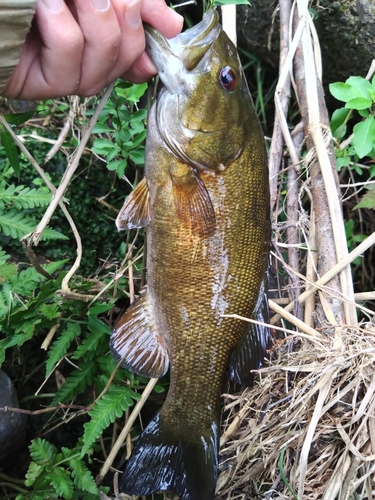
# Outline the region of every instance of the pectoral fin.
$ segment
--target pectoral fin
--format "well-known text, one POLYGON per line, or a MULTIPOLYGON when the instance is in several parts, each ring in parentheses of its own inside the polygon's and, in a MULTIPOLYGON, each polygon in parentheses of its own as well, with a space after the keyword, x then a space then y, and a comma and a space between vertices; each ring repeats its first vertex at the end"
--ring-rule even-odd
POLYGON ((159 378, 165 374, 169 365, 169 358, 164 340, 160 334, 156 331, 149 305, 147 299, 147 294, 144 294, 134 301, 131 305, 121 317, 115 326, 110 339, 110 347, 113 354, 117 361, 123 359, 122 367, 140 375, 151 378, 159 378))
MULTIPOLYGON (((242 385, 251 386, 253 379, 253 374, 250 372, 261 367, 267 354, 267 350, 270 342, 270 331, 269 327, 252 323, 249 323, 249 327, 244 338, 233 351, 230 360, 230 375, 231 379, 242 385)), ((260 292, 257 305, 252 315, 252 318, 263 323, 269 323, 269 314, 268 299, 264 284, 260 292)))
POLYGON ((171 175, 173 186, 173 191, 176 210, 178 218, 186 227, 191 229, 193 233, 203 237, 209 237, 214 233, 216 224, 215 213, 210 196, 203 182, 198 175, 190 167, 186 167, 183 172, 176 173, 171 175))
POLYGON ((119 231, 145 227, 150 222, 149 203, 149 190, 147 185, 146 178, 143 178, 127 198, 116 219, 116 226, 119 231))

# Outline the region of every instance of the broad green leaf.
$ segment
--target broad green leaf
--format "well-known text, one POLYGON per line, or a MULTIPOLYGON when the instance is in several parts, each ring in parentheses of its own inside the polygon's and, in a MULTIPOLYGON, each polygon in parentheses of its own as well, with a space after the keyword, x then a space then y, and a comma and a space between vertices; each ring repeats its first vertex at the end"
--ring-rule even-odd
POLYGON ((331 130, 334 137, 338 140, 345 136, 346 128, 345 124, 349 114, 352 112, 348 109, 344 108, 336 109, 332 115, 330 124, 331 130))
POLYGON ((346 108, 349 109, 363 110, 368 108, 372 106, 372 101, 364 98, 365 97, 357 97, 348 101, 345 105, 346 108))
POLYGON ((349 166, 350 162, 350 157, 348 156, 346 157, 338 157, 336 160, 336 166, 338 171, 339 171, 344 167, 349 166))
POLYGON ((135 150, 133 150, 129 151, 129 158, 137 165, 143 165, 145 161, 145 155, 144 148, 140 147, 135 150))
POLYGON ((30 119, 36 114, 36 110, 31 110, 21 113, 16 113, 12 114, 8 113, 4 114, 4 118, 10 125, 14 126, 18 126, 24 123, 30 119))
POLYGON ((367 80, 359 76, 350 76, 346 81, 346 83, 350 85, 357 91, 357 95, 358 97, 362 97, 367 100, 371 102, 371 94, 372 88, 371 83, 367 80))
POLYGON ((113 129, 107 125, 106 124, 98 123, 97 123, 94 128, 93 131, 94 134, 105 133, 109 133, 113 132, 113 129))
POLYGON ((142 96, 143 96, 146 91, 148 87, 148 83, 138 84, 130 84, 130 86, 128 82, 123 81, 116 84, 116 91, 118 95, 126 98, 129 102, 133 103, 137 103, 142 96))
POLYGON ((331 94, 337 99, 344 102, 347 102, 356 97, 358 97, 358 92, 350 85, 346 83, 341 82, 337 82, 329 85, 329 89, 331 94))
POLYGON ((3 146, 6 154, 11 165, 16 175, 20 178, 20 167, 19 160, 18 149, 11 135, 7 130, 3 129, 0 133, 0 139, 3 146))
POLYGON ((375 145, 375 120, 373 116, 370 117, 359 123, 354 126, 353 130, 354 136, 353 134, 352 144, 358 157, 362 158, 366 156, 374 149, 375 145))

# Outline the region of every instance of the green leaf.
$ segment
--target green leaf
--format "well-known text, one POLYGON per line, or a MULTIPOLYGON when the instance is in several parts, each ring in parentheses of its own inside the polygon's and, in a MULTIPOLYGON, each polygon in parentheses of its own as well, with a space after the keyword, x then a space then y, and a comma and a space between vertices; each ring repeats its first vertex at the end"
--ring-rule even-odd
POLYGON ((93 476, 81 459, 76 457, 77 458, 72 458, 69 462, 72 472, 71 474, 73 478, 75 485, 82 490, 96 495, 98 494, 98 489, 93 476))
POLYGON ((331 83, 329 86, 330 93, 337 99, 341 101, 347 102, 356 97, 358 97, 358 94, 356 90, 350 85, 346 83, 341 82, 337 82, 335 83, 331 83))
POLYGON ((17 176, 20 177, 20 166, 19 162, 18 149, 11 135, 7 130, 3 129, 0 133, 0 139, 4 148, 5 152, 14 171, 17 176))
POLYGON ((97 123, 94 128, 93 131, 94 134, 105 133, 109 133, 113 132, 113 128, 112 128, 105 124, 99 123, 97 123))
POLYGON ((106 394, 96 403, 94 407, 89 413, 91 420, 84 424, 85 432, 84 430, 83 440, 84 444, 81 453, 82 457, 89 449, 102 433, 105 428, 106 428, 118 418, 121 418, 124 412, 129 409, 129 407, 133 405, 133 399, 139 399, 139 395, 127 387, 120 387, 112 384, 106 394))
POLYGON ((9 113, 4 114, 5 119, 10 125, 14 126, 18 126, 26 122, 30 119, 36 114, 36 110, 32 110, 24 112, 11 114, 9 113))
POLYGON ((73 482, 68 471, 61 467, 53 467, 51 471, 46 475, 46 478, 55 489, 58 495, 62 497, 67 500, 69 500, 73 497, 74 487, 73 482))
POLYGON ((31 444, 29 447, 31 457, 36 464, 41 465, 52 465, 57 454, 57 448, 52 444, 46 440, 41 438, 36 438, 38 439, 32 440, 31 444))
POLYGON ((375 190, 371 190, 366 193, 363 196, 360 201, 354 208, 355 209, 364 208, 375 209, 375 190))
POLYGON ((371 107, 372 103, 372 101, 364 98, 362 97, 357 97, 348 101, 345 106, 348 110, 349 109, 363 110, 371 107))
POLYGON ((49 350, 48 357, 46 364, 46 377, 49 376, 52 371, 59 360, 63 358, 67 353, 70 346, 74 339, 80 336, 81 332, 81 328, 80 324, 76 323, 68 323, 66 328, 59 336, 54 342, 49 350))
POLYGON ((119 81, 116 85, 116 91, 118 95, 126 98, 129 102, 133 103, 137 103, 144 94, 148 87, 148 83, 136 84, 129 84, 129 82, 119 81))
POLYGON ((113 144, 110 140, 101 138, 95 140, 92 149, 92 151, 96 153, 101 155, 105 155, 113 149, 117 145, 113 144))
POLYGON ((362 97, 367 100, 370 101, 370 106, 371 104, 371 94, 372 88, 371 83, 367 80, 359 76, 351 76, 346 80, 346 84, 347 84, 351 85, 353 89, 354 88, 357 93, 357 97, 362 97))
POLYGON ((28 487, 32 486, 35 482, 36 480, 44 470, 44 467, 41 465, 39 465, 32 461, 30 464, 25 476, 25 485, 28 487))
POLYGON ((348 156, 346 157, 338 157, 336 160, 336 166, 338 171, 341 171, 342 168, 346 166, 349 166, 350 162, 350 157, 348 156))
POLYGON ((5 204, 13 206, 18 209, 28 209, 30 208, 47 206, 51 200, 51 193, 44 188, 29 188, 21 185, 19 186, 11 185, 4 189, 0 185, 0 208, 4 208, 5 204))
POLYGON ((60 387, 51 403, 52 406, 57 405, 62 402, 73 400, 78 395, 85 391, 88 386, 91 385, 98 369, 95 360, 89 360, 81 363, 78 369, 74 370, 66 379, 64 384, 60 387))
MULTIPOLYGON (((37 224, 35 220, 12 208, 11 210, 4 212, 0 210, 0 226, 5 236, 9 236, 15 239, 20 239, 29 233, 35 230, 37 224)), ((53 239, 58 240, 64 240, 69 239, 64 235, 50 228, 46 228, 41 237, 42 240, 49 240, 53 239)))
POLYGON ((96 352, 100 343, 105 335, 111 335, 111 329, 97 318, 92 316, 88 316, 88 327, 90 331, 87 336, 82 343, 77 349, 71 358, 76 360, 80 359, 89 352, 96 352))
POLYGON ((137 165, 143 165, 145 161, 145 155, 144 148, 139 147, 137 150, 133 150, 129 151, 129 158, 137 165))
MULTIPOLYGON (((0 265, 5 264, 10 257, 9 253, 8 255, 0 246, 0 265)), ((1 273, 0 275, 1 277, 1 273)))
POLYGON ((375 120, 373 116, 370 117, 359 123, 354 126, 353 130, 354 136, 353 134, 352 144, 358 157, 361 158, 368 155, 375 147, 375 120))

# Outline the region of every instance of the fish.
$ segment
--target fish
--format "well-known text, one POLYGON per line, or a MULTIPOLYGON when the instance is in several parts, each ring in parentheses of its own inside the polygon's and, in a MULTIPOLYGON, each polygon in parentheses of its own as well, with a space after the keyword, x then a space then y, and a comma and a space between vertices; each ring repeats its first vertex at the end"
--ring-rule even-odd
POLYGON ((147 249, 147 288, 129 307, 115 325, 110 342, 111 351, 124 367, 142 376, 160 378, 170 369, 170 385, 164 405, 141 434, 120 478, 120 491, 139 496, 148 495, 160 491, 172 491, 183 500, 213 500, 217 480, 220 418, 220 390, 229 377, 244 386, 252 382, 251 370, 258 369, 264 361, 269 341, 268 328, 250 324, 232 315, 265 319, 267 314, 266 273, 270 232, 269 196, 267 161, 264 139, 236 48, 222 29, 216 10, 210 9, 199 24, 168 40, 150 26, 145 27, 147 51, 157 68, 163 87, 150 111, 146 143, 145 176, 128 197, 116 220, 119 231, 146 227, 147 249))

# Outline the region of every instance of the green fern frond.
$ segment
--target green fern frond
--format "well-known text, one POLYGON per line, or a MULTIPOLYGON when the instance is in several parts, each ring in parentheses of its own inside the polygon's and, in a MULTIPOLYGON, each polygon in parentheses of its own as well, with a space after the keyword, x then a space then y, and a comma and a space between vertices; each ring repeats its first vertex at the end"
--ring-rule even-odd
MULTIPOLYGON (((0 246, 0 265, 1 265, 5 264, 10 257, 9 253, 8 255, 0 246)), ((1 273, 0 275, 1 277, 1 273)))
MULTIPOLYGON (((9 236, 14 239, 20 239, 29 233, 35 230, 37 224, 35 220, 14 209, 7 211, 0 211, 0 227, 5 236, 9 236)), ((55 230, 47 227, 43 232, 41 238, 43 240, 67 240, 69 238, 55 230)))
POLYGON ((46 440, 41 438, 37 438, 31 442, 31 444, 29 447, 31 457, 36 464, 41 465, 47 465, 53 462, 57 454, 57 448, 52 444, 46 440))
POLYGON ((51 471, 46 474, 46 478, 54 488, 59 497, 69 500, 73 497, 74 489, 74 485, 69 473, 65 468, 54 466, 51 471))
POLYGON ((6 205, 13 206, 17 209, 26 209, 47 206, 51 200, 51 193, 45 188, 29 188, 22 185, 17 186, 11 185, 5 187, 5 183, 0 183, 0 209, 4 209, 6 205))
POLYGON ((130 388, 111 385, 107 393, 100 399, 89 413, 91 420, 84 424, 85 431, 83 437, 83 443, 84 443, 81 454, 83 456, 89 449, 107 427, 114 422, 117 418, 121 418, 124 412, 129 409, 129 407, 133 405, 133 399, 139 399, 139 395, 134 392, 130 388))
POLYGON ((0 226, 5 236, 9 236, 15 239, 19 239, 26 235, 34 230, 36 226, 35 221, 26 216, 21 212, 12 209, 7 212, 0 212, 0 226))
MULTIPOLYGON (((79 345, 71 359, 77 360, 88 354, 89 352, 97 354, 99 344, 101 343, 104 336, 108 335, 112 331, 105 325, 96 318, 98 322, 102 323, 102 325, 106 327, 105 331, 99 329, 94 329, 90 328, 90 331, 87 336, 83 341, 81 345, 79 345)), ((89 319, 90 322, 90 316, 89 319)))
POLYGON ((76 323, 68 323, 66 328, 59 336, 54 342, 49 350, 48 358, 46 362, 46 378, 51 373, 58 361, 64 357, 67 353, 70 346, 74 339, 81 334, 81 328, 80 324, 76 323))
POLYGON ((4 282, 17 275, 17 265, 13 263, 7 264, 1 264, 0 262, 0 284, 4 282))
POLYGON ((91 472, 87 468, 81 459, 77 458, 72 458, 69 463, 72 471, 71 475, 72 475, 75 485, 82 490, 94 494, 98 495, 98 489, 93 476, 91 472))
POLYGON ((88 386, 92 384, 94 377, 98 370, 97 365, 93 359, 80 364, 79 369, 74 370, 71 375, 67 377, 65 382, 58 390, 51 404, 53 406, 63 402, 70 401, 74 399, 79 394, 85 391, 88 386))
MULTIPOLYGON (((31 266, 26 269, 20 272, 17 277, 11 280, 12 289, 14 293, 21 295, 27 296, 32 295, 37 285, 42 282, 46 281, 46 277, 40 274, 34 267, 31 266)), ((68 259, 63 259, 58 261, 49 263, 42 266, 44 270, 51 274, 60 269, 68 262, 68 259)))
POLYGON ((41 465, 39 465, 32 461, 30 464, 25 476, 25 485, 29 487, 33 485, 37 479, 41 474, 45 468, 41 465))

